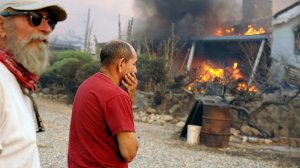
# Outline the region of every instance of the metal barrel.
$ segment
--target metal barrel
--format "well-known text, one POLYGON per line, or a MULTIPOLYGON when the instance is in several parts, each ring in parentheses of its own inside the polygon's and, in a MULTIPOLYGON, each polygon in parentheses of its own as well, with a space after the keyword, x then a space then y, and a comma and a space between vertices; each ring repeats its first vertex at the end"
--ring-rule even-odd
POLYGON ((200 135, 200 143, 210 147, 224 148, 229 146, 230 132, 231 125, 232 121, 232 115, 230 106, 222 104, 204 104, 203 110, 202 123, 202 127, 200 135))

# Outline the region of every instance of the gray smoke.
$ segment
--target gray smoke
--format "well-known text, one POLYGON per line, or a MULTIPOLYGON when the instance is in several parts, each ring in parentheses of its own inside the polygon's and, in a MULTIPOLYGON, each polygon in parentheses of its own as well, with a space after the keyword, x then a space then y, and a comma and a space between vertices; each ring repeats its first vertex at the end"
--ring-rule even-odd
POLYGON ((168 36, 171 28, 171 23, 175 23, 175 29, 176 35, 183 39, 190 38, 213 35, 215 32, 216 28, 221 26, 222 24, 235 21, 241 19, 241 5, 240 0, 169 0, 135 0, 135 9, 139 16, 139 18, 144 20, 145 22, 141 24, 135 26, 135 34, 137 37, 146 36, 153 39, 159 39, 164 38, 168 36))

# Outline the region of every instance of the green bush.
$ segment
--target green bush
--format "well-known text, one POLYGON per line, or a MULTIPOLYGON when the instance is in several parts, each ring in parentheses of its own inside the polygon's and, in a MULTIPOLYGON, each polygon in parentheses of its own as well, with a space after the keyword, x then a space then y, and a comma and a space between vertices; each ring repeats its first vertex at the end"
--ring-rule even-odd
MULTIPOLYGON (((78 51, 65 51, 55 53, 50 66, 47 72, 42 75, 40 81, 40 86, 44 88, 56 89, 50 87, 56 87, 65 88, 64 93, 68 95, 68 103, 72 103, 75 94, 79 86, 82 82, 93 74, 100 71, 100 62, 92 59, 92 58, 89 54, 78 51)), ((138 67, 138 72, 137 76, 139 81, 139 89, 143 88, 147 85, 151 87, 166 82, 164 81, 166 74, 164 68, 164 63, 161 58, 157 58, 151 59, 148 56, 142 55, 138 57, 137 69, 138 67)))
POLYGON ((138 57, 138 61, 137 66, 138 72, 137 77, 139 81, 139 89, 144 88, 144 85, 146 85, 150 83, 152 83, 155 85, 159 84, 160 83, 164 83, 165 81, 166 74, 164 68, 164 63, 162 59, 161 58, 157 58, 151 59, 147 56, 145 55, 141 55, 138 57))
POLYGON ((64 93, 68 95, 68 103, 72 103, 75 94, 80 83, 94 73, 99 71, 100 65, 97 61, 93 60, 91 56, 85 53, 78 51, 66 51, 62 52, 56 53, 51 63, 51 65, 47 72, 42 75, 40 81, 40 86, 44 88, 50 88, 52 90, 56 88, 51 88, 51 86, 60 86, 65 89, 64 93))
POLYGON ((92 61, 90 62, 89 62, 83 65, 80 69, 80 70, 77 71, 76 76, 77 83, 78 85, 80 84, 86 79, 92 75, 97 72, 99 72, 100 68, 100 62, 98 61, 92 61))
POLYGON ((90 62, 92 59, 91 55, 87 54, 89 53, 78 51, 74 51, 70 50, 72 51, 66 51, 58 52, 54 53, 54 56, 51 62, 52 65, 55 62, 57 62, 63 59, 74 58, 76 58, 84 62, 90 62))

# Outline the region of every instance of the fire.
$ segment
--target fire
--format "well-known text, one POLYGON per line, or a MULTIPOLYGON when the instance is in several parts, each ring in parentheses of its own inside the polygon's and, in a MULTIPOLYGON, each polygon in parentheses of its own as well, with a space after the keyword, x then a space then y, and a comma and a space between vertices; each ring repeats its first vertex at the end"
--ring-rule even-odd
POLYGON ((238 69, 238 63, 236 62, 234 62, 232 74, 232 77, 236 80, 243 78, 243 76, 240 71, 240 69, 238 69))
POLYGON ((255 29, 252 25, 248 25, 248 30, 243 34, 246 35, 255 35, 262 34, 266 33, 265 29, 261 27, 259 29, 255 29))
MULTIPOLYGON (((237 83, 236 88, 237 91, 247 91, 251 93, 257 92, 258 91, 255 85, 248 87, 246 82, 238 82, 240 81, 244 81, 245 78, 238 66, 238 62, 234 62, 232 66, 228 66, 224 68, 215 67, 209 62, 202 62, 197 64, 198 66, 196 74, 196 78, 194 82, 189 84, 187 88, 191 91, 196 87, 196 83, 205 84, 203 83, 210 84, 215 83, 223 85, 227 85, 230 83, 237 83)), ((206 91, 202 89, 199 93, 203 93, 206 91)))
POLYGON ((212 81, 218 78, 220 79, 224 77, 224 70, 222 69, 218 69, 214 68, 207 64, 203 63, 201 67, 202 68, 200 76, 200 80, 198 81, 202 81, 204 82, 208 81, 212 81))
POLYGON ((236 30, 233 28, 228 28, 230 29, 225 29, 225 32, 229 34, 234 32, 236 30))
POLYGON ((249 92, 253 93, 258 92, 258 90, 256 86, 254 85, 253 85, 249 87, 249 92))
POLYGON ((235 62, 232 67, 227 67, 223 68, 215 67, 211 64, 209 63, 205 63, 205 62, 200 64, 199 69, 197 72, 197 81, 200 82, 206 82, 219 81, 219 83, 223 83, 224 85, 225 80, 232 79, 237 80, 243 78, 243 76, 238 68, 237 69, 238 63, 235 62))
POLYGON ((239 83, 236 89, 239 91, 249 91, 247 92, 254 93, 259 91, 257 89, 256 86, 253 85, 249 87, 248 86, 246 83, 239 83))
POLYGON ((237 69, 238 63, 236 62, 234 62, 233 67, 233 69, 237 69))
POLYGON ((219 27, 219 28, 216 29, 215 35, 217 36, 232 35, 234 34, 235 30, 234 28, 228 28, 223 30, 223 29, 219 27))
POLYGON ((217 28, 215 34, 217 36, 223 36, 223 32, 222 28, 217 28))
POLYGON ((248 25, 248 29, 245 32, 241 33, 236 33, 234 28, 233 27, 229 28, 221 29, 223 28, 218 27, 215 32, 215 36, 223 36, 240 35, 247 35, 245 36, 253 35, 257 35, 266 33, 266 30, 262 27, 256 28, 252 25, 248 25))
POLYGON ((247 84, 245 83, 239 83, 237 86, 237 90, 242 91, 243 91, 247 90, 247 84))

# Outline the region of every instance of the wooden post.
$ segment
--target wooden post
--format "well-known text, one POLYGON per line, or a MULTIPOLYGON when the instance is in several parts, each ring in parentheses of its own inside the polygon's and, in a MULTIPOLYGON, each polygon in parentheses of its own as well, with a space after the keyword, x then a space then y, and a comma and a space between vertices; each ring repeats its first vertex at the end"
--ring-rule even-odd
POLYGON ((248 83, 248 87, 251 86, 252 83, 254 79, 257 69, 259 63, 261 59, 262 53, 264 48, 265 42, 265 40, 262 40, 257 56, 257 57, 255 61, 254 66, 252 70, 251 76, 248 83))
POLYGON ((171 46, 170 50, 169 63, 169 77, 172 78, 173 78, 172 69, 174 61, 174 52, 176 43, 175 40, 175 25, 173 22, 171 25, 171 46))
POLYGON ((94 34, 94 39, 96 51, 96 59, 99 60, 100 60, 100 57, 101 47, 96 36, 94 34))
POLYGON ((190 50, 189 57, 187 64, 187 68, 186 66, 188 72, 189 70, 190 72, 192 62, 194 55, 195 43, 194 41, 190 50))
POLYGON ((119 31, 119 39, 121 39, 121 24, 120 13, 118 16, 119 23, 118 21, 119 31))
POLYGON ((148 55, 148 56, 151 60, 152 58, 149 47, 148 41, 146 37, 144 39, 144 46, 148 55))
POLYGON ((131 43, 132 32, 133 22, 133 16, 128 22, 127 37, 127 42, 131 43))
POLYGON ((88 40, 89 33, 89 29, 90 19, 90 14, 91 10, 89 7, 88 12, 87 20, 86 29, 85 36, 84 47, 84 51, 87 52, 88 48, 88 42, 89 38, 88 40))

